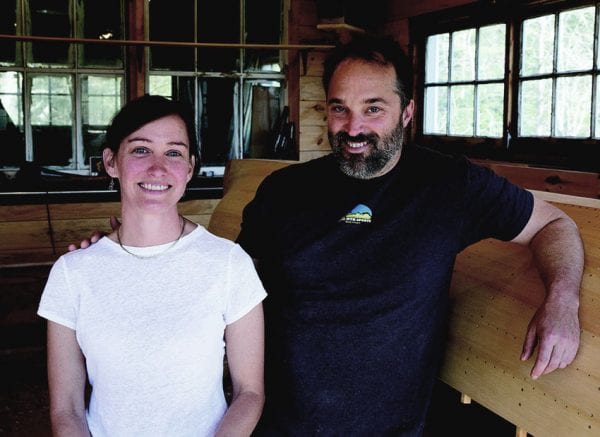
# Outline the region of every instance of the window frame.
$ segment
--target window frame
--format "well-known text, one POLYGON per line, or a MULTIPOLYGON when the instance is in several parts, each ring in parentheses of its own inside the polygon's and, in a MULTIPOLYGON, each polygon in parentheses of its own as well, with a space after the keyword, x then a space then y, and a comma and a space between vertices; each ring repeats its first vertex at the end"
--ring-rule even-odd
MULTIPOLYGON (((35 62, 31 63, 34 44, 49 44, 44 42, 15 41, 16 51, 14 65, 0 66, 0 72, 14 72, 21 75, 21 110, 23 114, 23 126, 25 146, 23 161, 32 161, 38 163, 34 154, 36 146, 33 141, 33 132, 34 126, 31 115, 32 93, 32 78, 57 75, 69 77, 71 82, 70 88, 71 110, 71 157, 66 165, 39 164, 45 168, 55 171, 63 171, 74 174, 90 174, 90 160, 85 158, 86 148, 83 136, 83 123, 82 100, 83 96, 82 81, 85 76, 104 76, 121 78, 121 88, 119 92, 121 104, 125 102, 126 97, 125 82, 127 77, 125 48, 121 47, 122 58, 122 65, 117 67, 98 66, 92 67, 78 64, 84 63, 83 56, 85 45, 67 41, 55 44, 68 44, 66 64, 42 63, 35 62)), ((78 37, 84 32, 83 23, 79 16, 78 8, 83 7, 82 0, 68 0, 69 22, 69 39, 78 37)), ((16 27, 15 36, 31 35, 30 25, 27 21, 26 12, 30 8, 25 0, 17 0, 16 27)), ((126 33, 125 1, 120 4, 120 14, 123 26, 121 32, 126 33)), ((19 166, 9 165, 1 165, 0 172, 14 172, 19 170, 19 166)))
MULTIPOLYGON (((231 120, 236 127, 229 151, 229 159, 242 159, 246 157, 243 153, 245 140, 244 135, 246 128, 244 121, 244 91, 246 82, 267 81, 275 81, 281 83, 280 112, 289 104, 288 84, 286 71, 289 65, 288 50, 279 50, 279 59, 280 71, 263 71, 246 68, 246 51, 259 50, 250 48, 239 48, 225 49, 237 51, 238 68, 226 70, 203 70, 198 66, 199 47, 194 48, 194 67, 190 70, 180 70, 172 68, 153 68, 151 64, 151 47, 145 47, 145 91, 150 89, 150 76, 167 76, 185 78, 191 78, 194 83, 194 94, 193 98, 197 128, 202 150, 200 113, 198 103, 203 97, 201 93, 199 84, 206 80, 231 80, 238 89, 237 96, 231 120), (238 150, 231 150, 236 143, 238 150)), ((287 40, 287 33, 286 29, 289 11, 289 0, 280 0, 280 19, 279 40, 275 45, 285 44, 287 40)), ((246 41, 244 36, 246 27, 245 10, 247 0, 238 0, 240 9, 239 38, 238 45, 251 44, 246 41)), ((224 174, 226 162, 221 165, 214 163, 203 163, 199 170, 200 174, 224 174)), ((148 2, 145 2, 144 7, 145 27, 145 37, 150 41, 151 27, 151 20, 148 2)), ((194 5, 195 15, 197 11, 197 3, 203 0, 195 0, 194 5)), ((197 17, 195 17, 194 30, 198 31, 197 17)), ((219 44, 215 42, 215 50, 223 50, 223 48, 218 48, 219 44)), ((196 33, 194 42, 203 43, 203 41, 196 41, 198 34, 196 33)))
MULTIPOLYGON (((585 0, 572 1, 564 0, 539 0, 517 5, 500 2, 493 4, 477 4, 462 6, 417 17, 410 20, 410 37, 415 61, 414 65, 415 73, 414 94, 416 109, 412 127, 412 137, 417 143, 453 154, 463 154, 472 158, 526 164, 542 167, 549 167, 582 171, 600 171, 600 164, 595 156, 599 148, 599 140, 594 138, 593 119, 589 138, 529 137, 520 137, 518 132, 519 116, 518 111, 520 86, 521 29, 524 20, 540 16, 592 5, 596 7, 594 45, 594 64, 592 70, 592 117, 600 94, 595 88, 600 72, 597 55, 600 2, 585 0), (504 97, 503 134, 501 138, 453 136, 424 134, 425 62, 427 36, 475 27, 481 27, 496 23, 506 23, 506 43, 504 97)), ((555 78, 563 76, 554 71, 549 77, 555 78)))
MULTIPOLYGON (((81 83, 83 77, 87 75, 118 74, 121 78, 121 98, 122 104, 138 95, 148 92, 148 79, 152 72, 149 67, 149 52, 151 44, 140 46, 124 44, 119 46, 122 54, 122 64, 119 68, 105 67, 79 67, 75 65, 61 65, 49 64, 42 67, 26 65, 27 54, 31 52, 31 46, 35 44, 47 44, 47 42, 38 42, 34 39, 26 40, 28 35, 24 13, 27 9, 26 0, 15 0, 18 25, 15 33, 15 37, 25 36, 24 40, 14 39, 16 49, 15 64, 0 66, 0 71, 14 71, 21 75, 23 85, 21 86, 22 96, 20 103, 23 114, 23 133, 25 144, 24 161, 34 161, 30 117, 28 112, 31 105, 31 90, 29 85, 28 74, 68 74, 72 79, 71 97, 72 103, 72 157, 68 165, 43 165, 47 169, 62 171, 66 173, 88 175, 90 170, 89 160, 83 158, 87 149, 83 141, 83 108, 81 83)), ((281 68, 280 72, 243 69, 244 50, 260 50, 256 47, 245 48, 244 41, 239 41, 236 58, 241 60, 242 66, 239 71, 229 72, 193 72, 196 82, 205 78, 230 78, 235 80, 242 89, 245 82, 254 82, 258 80, 276 80, 282 84, 281 101, 281 110, 289 104, 288 83, 289 48, 284 47, 288 38, 288 28, 289 0, 281 0, 281 19, 279 31, 279 43, 270 45, 270 50, 278 51, 281 68)), ((121 30, 123 37, 118 39, 143 40, 149 31, 147 7, 147 0, 136 0, 121 3, 121 13, 123 26, 121 30)), ((75 20, 76 8, 82 4, 82 0, 69 0, 70 27, 68 36, 56 38, 56 44, 68 44, 68 61, 76 62, 81 60, 74 47, 81 43, 72 40, 83 39, 79 35, 83 30, 77 28, 79 21, 75 20)), ((227 163, 207 170, 210 175, 221 176, 227 163)), ((9 174, 19 170, 19 166, 7 165, 0 166, 0 171, 9 174)), ((241 144, 243 128, 241 122, 236 132, 241 144)), ((240 115, 243 102, 241 100, 236 104, 240 115)), ((239 2, 241 14, 246 0, 239 2)), ((171 76, 175 71, 158 71, 171 76)), ((200 176, 204 167, 198 170, 200 176)), ((265 44, 257 43, 260 47, 265 44)))

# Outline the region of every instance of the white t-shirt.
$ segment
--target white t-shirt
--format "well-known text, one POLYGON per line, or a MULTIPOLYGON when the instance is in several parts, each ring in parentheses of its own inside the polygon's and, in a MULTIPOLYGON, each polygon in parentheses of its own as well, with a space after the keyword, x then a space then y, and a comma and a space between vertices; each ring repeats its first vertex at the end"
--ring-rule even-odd
MULTIPOLYGON (((76 337, 86 360, 87 374, 93 389, 87 414, 88 426, 93 436, 204 436, 213 435, 227 407, 222 386, 225 326, 244 316, 267 296, 250 257, 235 243, 210 234, 201 225, 163 254, 151 259, 139 259, 129 254, 108 238, 104 238, 89 248, 68 253, 60 257, 52 268, 37 311, 39 315, 76 331, 76 337)), ((148 253, 157 252, 157 247, 148 249, 148 253)))

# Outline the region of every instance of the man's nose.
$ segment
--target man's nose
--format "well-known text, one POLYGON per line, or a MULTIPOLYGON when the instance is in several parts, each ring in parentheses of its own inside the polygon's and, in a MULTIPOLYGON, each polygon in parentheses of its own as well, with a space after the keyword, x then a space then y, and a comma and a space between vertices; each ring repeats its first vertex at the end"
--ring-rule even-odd
POLYGON ((361 133, 363 133, 364 129, 364 122, 363 118, 361 114, 354 113, 350 113, 347 119, 345 129, 347 133, 351 136, 355 136, 361 133))

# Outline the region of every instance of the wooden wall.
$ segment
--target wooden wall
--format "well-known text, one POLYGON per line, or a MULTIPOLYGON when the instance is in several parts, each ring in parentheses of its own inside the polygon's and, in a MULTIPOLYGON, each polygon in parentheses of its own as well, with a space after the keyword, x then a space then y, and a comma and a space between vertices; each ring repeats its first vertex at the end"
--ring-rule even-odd
MULTIPOLYGON (((88 237, 93 230, 110 231, 109 216, 120 216, 120 202, 100 202, 98 203, 62 203, 11 205, 0 206, 0 266, 36 263, 50 263, 66 251, 69 243, 78 243, 88 237)), ((181 201, 180 212, 191 220, 206 226, 219 199, 181 201)))

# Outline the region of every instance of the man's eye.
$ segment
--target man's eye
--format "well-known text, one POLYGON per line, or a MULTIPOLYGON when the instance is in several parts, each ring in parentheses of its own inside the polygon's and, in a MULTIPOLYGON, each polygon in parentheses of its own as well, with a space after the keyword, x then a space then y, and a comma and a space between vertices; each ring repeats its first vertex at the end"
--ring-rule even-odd
POLYGON ((343 113, 345 110, 346 109, 342 106, 332 106, 331 108, 330 106, 330 111, 334 113, 343 113))
POLYGON ((381 108, 374 106, 367 108, 367 112, 370 113, 377 113, 381 111, 381 108))

